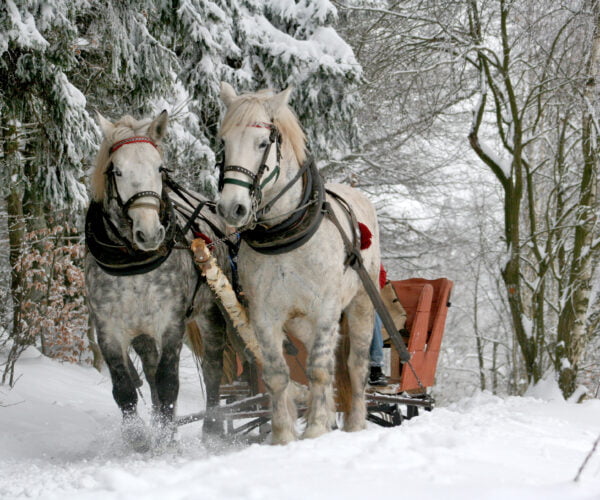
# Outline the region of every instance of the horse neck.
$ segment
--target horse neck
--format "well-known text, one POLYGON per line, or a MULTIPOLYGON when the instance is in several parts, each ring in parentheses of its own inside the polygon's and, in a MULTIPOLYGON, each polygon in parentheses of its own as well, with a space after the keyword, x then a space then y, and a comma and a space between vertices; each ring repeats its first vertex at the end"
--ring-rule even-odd
MULTIPOLYGON (((303 185, 303 180, 301 177, 275 203, 272 208, 264 217, 267 226, 271 227, 282 222, 290 216, 293 211, 297 208, 302 199, 303 185)), ((265 193, 263 202, 267 203, 271 201, 297 174, 300 167, 294 156, 287 159, 282 158, 280 163, 281 175, 269 193, 265 193)))

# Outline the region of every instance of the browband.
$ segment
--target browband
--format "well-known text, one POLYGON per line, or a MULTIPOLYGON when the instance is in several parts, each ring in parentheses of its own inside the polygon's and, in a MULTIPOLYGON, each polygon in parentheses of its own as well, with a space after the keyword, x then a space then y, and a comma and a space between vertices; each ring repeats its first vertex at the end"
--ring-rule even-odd
POLYGON ((124 139, 113 144, 110 149, 110 154, 114 153, 117 150, 123 146, 134 143, 147 143, 153 145, 158 151, 158 147, 150 138, 143 136, 135 136, 128 138, 124 139))

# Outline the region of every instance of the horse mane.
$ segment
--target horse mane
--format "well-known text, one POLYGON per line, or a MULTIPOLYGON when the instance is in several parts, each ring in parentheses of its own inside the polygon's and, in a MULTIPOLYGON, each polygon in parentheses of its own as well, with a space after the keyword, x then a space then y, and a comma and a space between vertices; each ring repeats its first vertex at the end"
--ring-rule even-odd
MULTIPOLYGON (((265 102, 275 94, 272 90, 266 89, 254 93, 242 94, 229 105, 219 133, 220 138, 224 136, 235 126, 248 126, 256 122, 261 109, 265 108, 265 102)), ((294 155, 299 165, 304 163, 306 156, 306 136, 293 110, 287 105, 280 108, 275 116, 270 117, 282 136, 282 152, 284 156, 294 155)))
MULTIPOLYGON (((106 190, 106 178, 105 173, 110 163, 110 148, 116 142, 130 137, 147 135, 148 129, 153 119, 145 118, 147 119, 137 120, 129 115, 125 115, 114 124, 114 129, 109 135, 104 137, 97 155, 95 167, 91 175, 90 186, 93 201, 101 201, 104 197, 106 190)), ((159 151, 162 155, 160 148, 159 151)))

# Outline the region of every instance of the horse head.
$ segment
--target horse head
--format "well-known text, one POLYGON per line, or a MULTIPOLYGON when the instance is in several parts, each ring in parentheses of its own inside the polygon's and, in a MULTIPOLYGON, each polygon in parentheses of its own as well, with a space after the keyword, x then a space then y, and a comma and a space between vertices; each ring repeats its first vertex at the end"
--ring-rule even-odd
POLYGON ((95 201, 103 201, 105 211, 118 232, 140 250, 147 252, 155 250, 161 245, 165 237, 165 228, 161 222, 161 210, 163 193, 162 178, 162 156, 159 146, 166 133, 168 118, 167 112, 163 111, 154 121, 137 121, 127 115, 114 124, 98 113, 98 120, 104 136, 98 159, 98 165, 92 180, 92 188, 95 201))
POLYGON ((297 162, 303 160, 305 136, 293 112, 287 105, 292 87, 276 94, 270 91, 263 91, 252 94, 237 95, 235 91, 229 84, 221 82, 221 98, 228 109, 219 133, 224 143, 224 161, 221 167, 221 177, 219 185, 220 198, 217 204, 217 212, 229 225, 238 228, 248 225, 255 220, 257 210, 267 195, 274 193, 287 176, 280 176, 280 169, 290 162, 290 157, 297 162))

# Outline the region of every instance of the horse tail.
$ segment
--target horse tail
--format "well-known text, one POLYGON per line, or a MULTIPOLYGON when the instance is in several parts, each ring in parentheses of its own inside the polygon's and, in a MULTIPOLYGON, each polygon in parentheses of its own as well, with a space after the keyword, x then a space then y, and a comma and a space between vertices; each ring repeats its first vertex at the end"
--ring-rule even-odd
POLYGON ((336 397, 337 409, 347 414, 351 410, 352 396, 352 391, 350 377, 348 367, 348 358, 350 350, 350 346, 348 322, 344 313, 340 322, 340 336, 341 338, 336 350, 336 368, 335 377, 336 397))
POLYGON ((191 350, 195 358, 199 361, 203 358, 204 354, 204 346, 200 330, 196 321, 189 321, 186 326, 186 333, 187 341, 186 343, 191 350))

